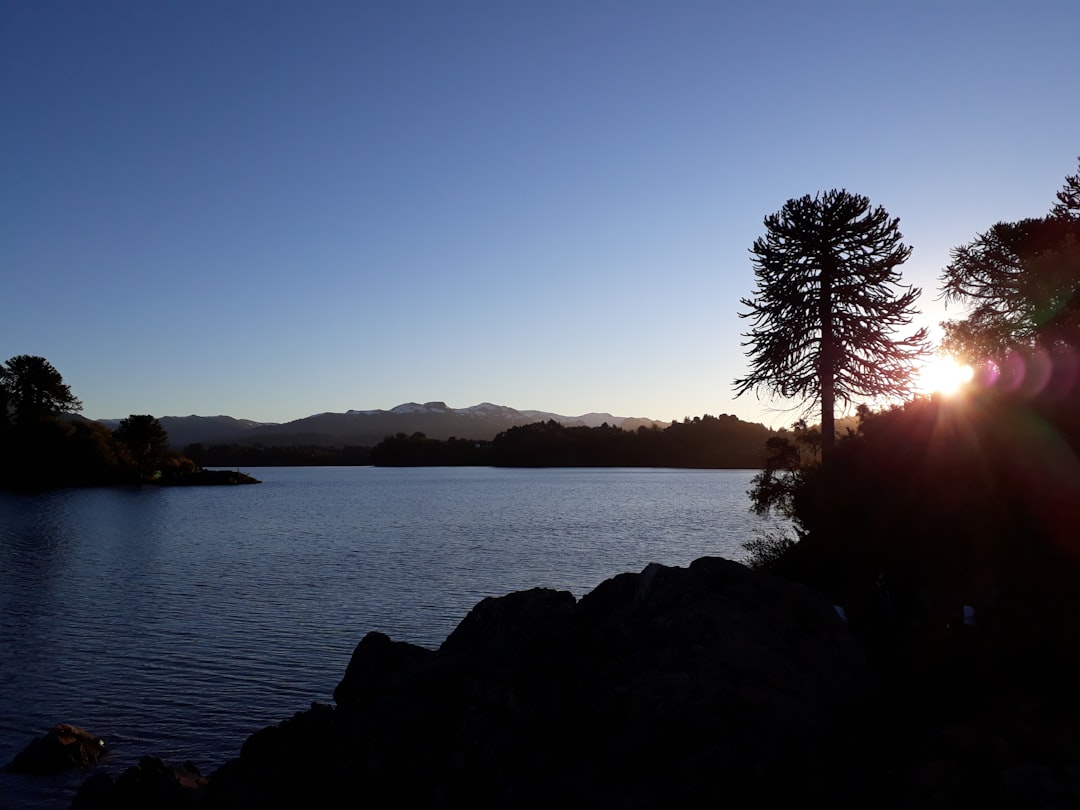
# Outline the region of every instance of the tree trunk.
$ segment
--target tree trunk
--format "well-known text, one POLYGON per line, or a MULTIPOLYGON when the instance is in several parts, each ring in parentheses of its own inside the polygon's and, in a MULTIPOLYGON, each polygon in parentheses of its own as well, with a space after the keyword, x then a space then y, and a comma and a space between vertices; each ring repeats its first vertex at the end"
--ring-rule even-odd
POLYGON ((821 327, 821 344, 819 374, 821 401, 821 449, 822 465, 826 464, 835 445, 835 374, 836 356, 835 337, 833 328, 832 281, 835 274, 835 260, 830 260, 823 263, 819 296, 819 316, 821 327))

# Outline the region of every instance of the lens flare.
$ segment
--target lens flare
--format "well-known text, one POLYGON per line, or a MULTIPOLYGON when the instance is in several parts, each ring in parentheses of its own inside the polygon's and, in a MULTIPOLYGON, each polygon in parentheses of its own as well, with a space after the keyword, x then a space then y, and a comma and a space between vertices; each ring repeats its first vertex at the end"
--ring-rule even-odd
POLYGON ((1038 346, 1008 350, 1000 359, 984 359, 980 364, 976 379, 979 385, 1018 394, 1029 399, 1040 399, 1048 401, 1062 401, 1074 396, 1080 382, 1080 354, 1072 346, 1060 344, 1047 348, 1038 346))

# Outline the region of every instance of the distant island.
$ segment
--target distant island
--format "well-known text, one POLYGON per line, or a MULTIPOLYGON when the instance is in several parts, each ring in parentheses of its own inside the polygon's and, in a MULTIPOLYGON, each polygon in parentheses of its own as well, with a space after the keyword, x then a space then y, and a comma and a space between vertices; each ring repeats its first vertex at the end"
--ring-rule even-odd
POLYGON ((0 488, 33 490, 77 486, 145 485, 168 486, 224 485, 259 483, 256 479, 237 471, 206 471, 188 457, 170 448, 168 434, 158 419, 150 415, 133 414, 111 427, 73 416, 82 406, 54 366, 41 356, 19 355, 0 365, 0 488))

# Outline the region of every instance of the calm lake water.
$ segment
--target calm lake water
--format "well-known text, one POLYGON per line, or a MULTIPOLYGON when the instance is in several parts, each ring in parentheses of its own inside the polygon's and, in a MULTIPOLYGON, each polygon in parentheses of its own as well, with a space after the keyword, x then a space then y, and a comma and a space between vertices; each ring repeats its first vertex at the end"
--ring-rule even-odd
MULTIPOLYGON (((742 543, 764 527, 749 511, 746 493, 754 471, 737 471, 338 467, 250 469, 264 484, 247 487, 67 490, 35 495, 0 494, 0 765, 56 722, 72 722, 105 739, 112 751, 104 766, 115 776, 145 754, 195 762, 205 774, 236 754, 247 734, 308 707, 312 701, 329 702, 356 644, 367 631, 380 630, 395 638, 435 648, 480 598, 536 586, 566 589, 580 596, 616 573, 642 570, 650 561, 682 566, 705 554, 742 559, 742 543)), ((44 778, 0 774, 0 807, 66 807, 85 774, 44 778)))

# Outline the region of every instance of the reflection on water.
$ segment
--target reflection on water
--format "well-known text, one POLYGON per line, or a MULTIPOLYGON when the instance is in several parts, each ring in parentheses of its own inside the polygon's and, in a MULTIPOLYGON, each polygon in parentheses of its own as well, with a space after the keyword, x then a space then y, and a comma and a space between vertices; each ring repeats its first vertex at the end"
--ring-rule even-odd
MULTIPOLYGON (((639 570, 652 561, 681 565, 706 554, 740 558, 741 544, 761 523, 748 512, 749 471, 268 468, 254 472, 265 483, 254 487, 70 490, 34 495, 0 494, 0 759, 7 763, 22 746, 56 722, 73 722, 106 739, 113 751, 106 767, 115 774, 144 754, 194 761, 205 773, 236 753, 248 733, 306 708, 312 700, 329 701, 356 643, 370 629, 435 648, 479 598, 540 585, 583 593, 620 571, 639 570)), ((0 796, 14 797, 15 806, 66 807, 83 775, 34 780, 1 774, 0 796)))

